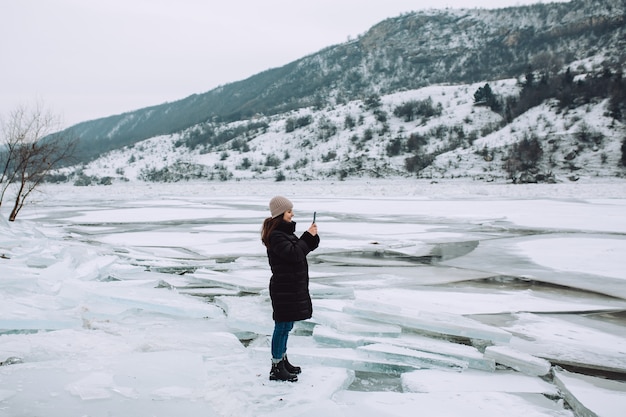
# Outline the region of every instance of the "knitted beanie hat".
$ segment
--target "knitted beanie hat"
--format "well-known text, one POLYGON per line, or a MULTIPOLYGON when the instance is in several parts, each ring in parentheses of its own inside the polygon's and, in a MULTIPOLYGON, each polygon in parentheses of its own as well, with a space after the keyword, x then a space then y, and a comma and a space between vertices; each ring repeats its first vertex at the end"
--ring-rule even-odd
POLYGON ((271 213, 271 217, 274 218, 280 215, 293 208, 292 202, 286 198, 281 196, 275 196, 270 200, 269 207, 271 213))

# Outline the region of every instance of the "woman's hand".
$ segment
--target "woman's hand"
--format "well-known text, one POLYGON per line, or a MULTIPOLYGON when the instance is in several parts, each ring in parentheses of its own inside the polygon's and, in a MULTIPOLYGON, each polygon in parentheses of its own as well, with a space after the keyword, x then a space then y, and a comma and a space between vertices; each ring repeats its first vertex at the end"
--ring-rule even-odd
POLYGON ((316 236, 317 234, 317 226, 314 222, 309 228, 308 231, 312 236, 316 236))

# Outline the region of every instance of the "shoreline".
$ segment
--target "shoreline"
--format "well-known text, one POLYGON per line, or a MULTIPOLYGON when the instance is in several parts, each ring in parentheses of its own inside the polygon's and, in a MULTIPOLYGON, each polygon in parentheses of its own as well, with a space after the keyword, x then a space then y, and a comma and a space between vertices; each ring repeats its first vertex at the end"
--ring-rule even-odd
POLYGON ((599 198, 618 199, 626 198, 626 179, 591 179, 568 183, 546 184, 516 184, 501 182, 481 182, 461 179, 457 180, 383 179, 353 179, 342 181, 332 180, 292 181, 277 182, 272 180, 255 180, 220 182, 195 181, 171 183, 144 183, 140 182, 118 183, 110 185, 75 186, 71 184, 44 184, 33 197, 33 201, 48 198, 59 200, 76 198, 76 194, 83 194, 88 198, 117 199, 121 198, 128 199, 129 195, 140 197, 166 197, 204 195, 208 198, 226 196, 268 196, 280 194, 293 197, 343 197, 348 198, 369 197, 396 197, 442 199, 504 198, 508 199, 557 198, 595 199, 599 198))

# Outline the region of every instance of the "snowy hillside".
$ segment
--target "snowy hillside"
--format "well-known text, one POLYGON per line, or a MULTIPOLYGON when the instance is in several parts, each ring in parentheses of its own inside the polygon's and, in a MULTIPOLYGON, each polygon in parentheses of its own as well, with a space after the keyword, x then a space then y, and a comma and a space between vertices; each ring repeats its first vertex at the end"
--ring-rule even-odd
MULTIPOLYGON (((467 85, 438 85, 317 109, 310 107, 270 117, 260 116, 248 121, 199 124, 178 134, 155 137, 107 154, 79 169, 70 177, 77 185, 143 180, 148 181, 172 182, 189 179, 224 180, 260 179, 291 180, 361 177, 467 178, 480 180, 567 181, 587 177, 608 177, 623 176, 625 172, 620 163, 622 141, 625 136, 625 126, 607 115, 608 100, 601 100, 563 111, 551 100, 531 109, 507 124, 499 113, 475 104, 474 94, 485 82, 467 85), (507 161, 514 156, 515 144, 536 137, 541 151, 532 169, 514 172, 507 168, 507 161), (426 112, 400 116, 398 109, 405 105, 426 107, 426 112)), ((495 95, 502 98, 518 96, 521 86, 516 78, 489 83, 495 95)))
MULTIPOLYGON (((120 149, 154 137, 176 135, 199 124, 236 122, 253 125, 266 124, 276 132, 277 119, 288 117, 288 111, 311 115, 313 109, 335 110, 340 119, 328 113, 335 126, 327 126, 321 137, 328 138, 335 128, 341 138, 344 124, 340 113, 353 112, 357 118, 362 112, 355 102, 376 95, 382 97, 407 92, 435 85, 460 85, 523 77, 531 67, 539 83, 546 81, 552 97, 561 94, 559 87, 572 85, 549 83, 569 68, 576 77, 590 72, 595 76, 609 70, 617 86, 588 85, 583 102, 587 104, 590 90, 599 93, 598 97, 612 97, 621 114, 626 114, 626 100, 620 90, 626 90, 620 77, 624 70, 626 43, 626 6, 622 0, 573 0, 568 2, 550 3, 498 9, 443 9, 414 12, 383 20, 354 40, 331 46, 282 66, 178 100, 78 124, 67 129, 74 136, 80 138, 77 155, 80 162, 89 162, 109 151, 120 149)), ((420 90, 415 96, 431 96, 451 113, 475 92, 475 84, 454 98, 454 88, 446 90, 447 97, 440 96, 444 91, 420 90)), ((362 165, 367 167, 364 173, 383 169, 361 159, 360 151, 354 165, 338 167, 339 175, 350 175, 362 165)), ((354 126, 362 134, 370 125, 373 134, 385 129, 381 126, 384 115, 377 113, 378 123, 371 123, 372 115, 365 114, 363 124, 354 126)), ((311 167, 292 176, 308 176, 321 171, 333 171, 333 164, 318 168, 313 153, 308 157, 311 167)), ((437 155, 429 155, 426 160, 411 160, 409 171, 416 172, 437 155)), ((237 177, 244 173, 234 172, 230 163, 226 162, 219 175, 237 177)), ((481 127, 464 125, 465 133, 480 132, 481 127)), ((297 133, 317 136, 317 132, 310 132, 315 124, 297 133)), ((227 131, 234 126, 215 125, 209 129, 227 131)), ((393 127, 395 121, 389 120, 389 131, 395 134, 393 127)), ((428 124, 447 124, 446 118, 428 124)), ((374 152, 368 139, 367 154, 374 152)), ((617 120, 625 120, 611 111, 617 120)), ((247 139, 254 133, 249 129, 247 139)), ((504 111, 509 103, 502 103, 504 111)), ((382 107, 390 115, 391 109, 382 107)), ((381 160, 383 167, 390 164, 381 160)))

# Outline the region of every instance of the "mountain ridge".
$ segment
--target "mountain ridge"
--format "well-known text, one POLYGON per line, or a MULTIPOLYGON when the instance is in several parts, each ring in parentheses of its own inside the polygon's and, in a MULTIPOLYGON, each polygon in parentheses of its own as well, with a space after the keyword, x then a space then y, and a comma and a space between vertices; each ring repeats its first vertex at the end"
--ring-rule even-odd
POLYGON ((524 72, 534 59, 541 65, 549 65, 545 61, 555 60, 574 61, 590 50, 588 37, 590 29, 594 32, 593 45, 600 54, 624 45, 625 2, 620 0, 605 0, 598 2, 575 0, 568 3, 551 3, 500 9, 450 9, 413 12, 387 19, 375 25, 356 40, 328 47, 280 67, 269 69, 253 76, 175 101, 77 124, 69 128, 81 139, 81 159, 90 160, 105 152, 155 136, 179 132, 196 124, 208 121, 234 121, 248 119, 258 114, 271 115, 314 105, 339 104, 373 94, 386 94, 414 89, 437 83, 468 83, 514 77, 524 72), (511 18, 523 23, 515 30, 511 30, 511 18), (565 57, 546 56, 566 51, 565 57))

